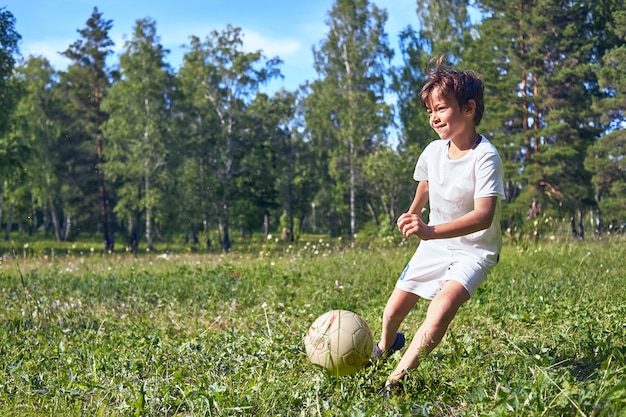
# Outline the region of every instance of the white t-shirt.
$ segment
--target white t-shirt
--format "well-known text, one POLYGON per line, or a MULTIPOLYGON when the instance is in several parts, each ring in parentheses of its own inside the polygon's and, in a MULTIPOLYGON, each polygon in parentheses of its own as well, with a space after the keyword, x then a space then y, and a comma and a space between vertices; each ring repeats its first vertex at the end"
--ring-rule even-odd
POLYGON ((452 221, 472 211, 475 199, 485 197, 498 196, 498 201, 492 224, 487 229, 459 237, 437 240, 452 250, 458 249, 495 263, 502 245, 502 238, 500 224, 500 200, 504 198, 503 169, 502 162, 496 149, 490 141, 481 135, 479 143, 461 158, 453 160, 448 157, 449 140, 436 140, 430 143, 419 157, 414 173, 414 179, 418 181, 427 180, 429 185, 429 193, 430 213, 429 224, 434 225, 452 221))

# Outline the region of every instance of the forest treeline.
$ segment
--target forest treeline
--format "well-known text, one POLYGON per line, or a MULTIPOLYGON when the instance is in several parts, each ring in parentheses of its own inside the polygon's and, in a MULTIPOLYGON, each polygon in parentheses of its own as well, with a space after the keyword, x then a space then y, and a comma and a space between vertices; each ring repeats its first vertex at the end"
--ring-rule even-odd
POLYGON ((181 66, 173 70, 157 33, 157 22, 149 18, 137 20, 117 62, 110 65, 113 43, 108 34, 114 23, 95 7, 77 37, 62 53, 71 62, 65 71, 56 70, 43 56, 20 57, 14 16, 6 7, 0 10, 0 219, 5 240, 13 233, 48 235, 64 242, 85 235, 102 237, 105 250, 113 250, 115 242, 135 251, 141 241, 152 251, 156 242, 180 238, 210 249, 230 250, 234 233, 245 238, 255 233, 276 234, 290 240, 306 232, 352 237, 361 232, 385 234, 393 230, 396 217, 409 206, 415 187, 411 174, 421 150, 435 138, 418 96, 431 58, 444 55, 450 64, 478 71, 484 78, 486 111, 479 130, 497 146, 505 165, 506 202, 503 206, 503 229, 512 234, 523 231, 526 222, 561 222, 576 238, 621 233, 626 223, 626 3, 622 0, 481 0, 416 0, 415 23, 396 34, 386 33, 387 12, 368 0, 336 0, 326 16, 327 31, 312 49, 317 77, 294 90, 265 94, 262 86, 280 75, 281 58, 243 50, 241 28, 230 26, 190 37, 181 66), (401 64, 394 64, 390 36, 398 36, 401 64))

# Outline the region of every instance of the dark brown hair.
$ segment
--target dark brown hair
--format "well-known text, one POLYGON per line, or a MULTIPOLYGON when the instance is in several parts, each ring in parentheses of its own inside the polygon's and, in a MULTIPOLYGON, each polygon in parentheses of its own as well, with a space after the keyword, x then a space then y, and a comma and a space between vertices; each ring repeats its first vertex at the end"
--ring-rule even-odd
POLYGON ((484 85, 480 77, 476 72, 469 70, 458 70, 451 67, 442 65, 444 56, 430 60, 427 80, 420 93, 420 99, 425 109, 429 99, 432 95, 437 94, 447 98, 455 98, 461 108, 468 104, 470 100, 474 100, 476 104, 476 110, 474 116, 474 121, 475 125, 479 125, 484 112, 484 85))

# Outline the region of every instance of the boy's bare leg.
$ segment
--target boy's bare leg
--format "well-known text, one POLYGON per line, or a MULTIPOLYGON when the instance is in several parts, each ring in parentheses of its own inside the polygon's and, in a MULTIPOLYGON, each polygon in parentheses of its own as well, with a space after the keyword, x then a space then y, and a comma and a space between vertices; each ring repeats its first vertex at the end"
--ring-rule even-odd
POLYGON ((414 294, 395 288, 394 289, 387 303, 383 313, 383 318, 381 340, 378 344, 379 348, 384 351, 392 346, 396 338, 396 334, 399 328, 401 323, 418 301, 420 297, 414 294))
POLYGON ((470 298, 470 295, 464 287, 459 283, 455 281, 448 281, 431 302, 427 311, 426 317, 396 368, 389 376, 387 383, 391 383, 400 379, 406 374, 406 369, 413 369, 418 367, 421 356, 430 353, 441 341, 449 325, 455 316, 460 306, 470 298))

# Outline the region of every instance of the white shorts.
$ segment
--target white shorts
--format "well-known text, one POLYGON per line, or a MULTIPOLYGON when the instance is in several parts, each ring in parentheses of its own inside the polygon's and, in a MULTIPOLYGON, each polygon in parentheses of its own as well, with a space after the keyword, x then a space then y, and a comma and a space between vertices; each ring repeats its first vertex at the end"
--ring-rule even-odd
POLYGON ((469 254, 462 250, 449 248, 439 241, 433 240, 431 241, 421 241, 415 253, 405 268, 396 284, 396 288, 418 295, 422 298, 432 300, 443 287, 448 280, 456 281, 463 285, 472 296, 491 270, 496 264, 469 254))

